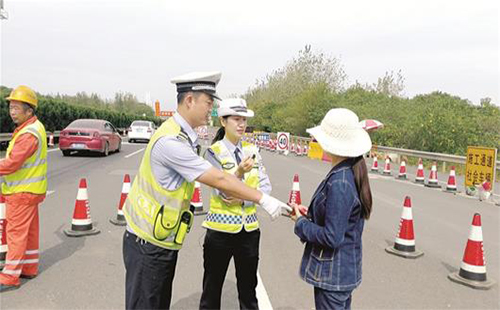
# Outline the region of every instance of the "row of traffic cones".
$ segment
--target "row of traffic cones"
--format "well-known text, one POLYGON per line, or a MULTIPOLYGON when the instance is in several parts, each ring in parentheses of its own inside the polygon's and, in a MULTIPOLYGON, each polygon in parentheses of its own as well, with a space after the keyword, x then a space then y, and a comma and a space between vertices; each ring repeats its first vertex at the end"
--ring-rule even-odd
MULTIPOLYGON (((423 163, 421 158, 419 158, 419 162, 415 179, 415 183, 424 185, 428 187, 435 188, 442 188, 438 181, 437 164, 435 161, 433 164, 429 176, 428 182, 426 184, 425 181, 423 163)), ((452 166, 450 172, 445 190, 445 191, 450 192, 457 192, 456 179, 455 168, 456 167, 452 166)), ((408 180, 406 169, 406 163, 403 159, 401 162, 398 174, 396 178, 402 180, 408 180)), ((385 162, 384 168, 382 174, 386 176, 391 176, 392 172, 390 163, 390 159, 387 155, 385 162)), ((376 156, 375 156, 372 163, 371 172, 379 173, 378 161, 376 156)))
MULTIPOLYGON (((477 289, 488 289, 496 283, 487 278, 484 254, 481 220, 480 214, 474 213, 472 224, 470 231, 463 258, 458 272, 449 273, 448 278, 453 281, 477 289)), ((416 248, 412 213, 411 200, 408 195, 405 199, 398 231, 395 240, 394 245, 386 248, 386 252, 402 257, 407 258, 415 259, 424 255, 424 253, 416 248)))

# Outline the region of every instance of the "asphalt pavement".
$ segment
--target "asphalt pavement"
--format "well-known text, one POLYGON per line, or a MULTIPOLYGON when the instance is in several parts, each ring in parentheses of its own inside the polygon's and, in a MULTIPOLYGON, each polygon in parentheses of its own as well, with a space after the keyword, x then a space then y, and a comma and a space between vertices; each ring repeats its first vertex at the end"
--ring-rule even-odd
MULTIPOLYGON (((363 238, 363 282, 353 295, 353 308, 374 309, 496 309, 500 308, 498 283, 488 291, 475 290, 452 282, 446 277, 449 273, 458 270, 465 248, 474 212, 481 213, 488 277, 498 282, 500 278, 499 223, 500 207, 490 203, 425 187, 409 181, 401 181, 376 174, 370 174, 374 202, 373 215, 366 223, 363 238), (407 194, 412 199, 416 246, 426 254, 414 261, 387 254, 384 249, 393 244, 398 229, 404 198, 407 194)), ((122 255, 122 240, 124 228, 110 224, 109 219, 116 216, 124 174, 128 173, 133 178, 137 172, 146 144, 124 144, 121 152, 105 157, 81 155, 65 157, 57 150, 49 152, 49 194, 40 208, 41 263, 39 276, 32 280, 23 280, 21 289, 0 294, 0 309, 124 309, 124 269, 122 255), (80 178, 87 178, 90 208, 94 225, 101 230, 101 234, 80 238, 69 238, 62 231, 69 228, 80 178)), ((273 223, 260 207, 258 213, 261 226, 261 237, 258 294, 262 309, 314 309, 313 288, 298 277, 298 270, 304 246, 293 233, 293 222, 284 216, 273 223)), ((203 216, 197 216, 193 227, 179 255, 173 292, 172 309, 197 309, 201 293, 203 269, 202 250, 204 230, 201 226, 203 216)), ((283 200, 287 200, 294 174, 299 173, 302 201, 307 205, 316 187, 329 170, 329 164, 301 157, 284 156, 262 150, 263 158, 273 185, 273 195, 283 200)), ((235 272, 231 263, 222 294, 222 309, 238 309, 235 272)), ((208 206, 208 188, 203 187, 203 202, 208 206)))

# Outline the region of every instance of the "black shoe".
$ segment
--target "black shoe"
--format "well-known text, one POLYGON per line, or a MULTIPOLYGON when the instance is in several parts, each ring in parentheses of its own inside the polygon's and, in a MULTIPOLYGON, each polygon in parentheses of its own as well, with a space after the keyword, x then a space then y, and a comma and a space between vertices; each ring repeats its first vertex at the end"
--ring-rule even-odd
POLYGON ((20 277, 20 278, 29 279, 33 279, 37 277, 37 275, 25 275, 21 274, 20 277))
POLYGON ((21 286, 17 285, 8 285, 0 284, 0 293, 1 293, 14 290, 18 289, 21 286))

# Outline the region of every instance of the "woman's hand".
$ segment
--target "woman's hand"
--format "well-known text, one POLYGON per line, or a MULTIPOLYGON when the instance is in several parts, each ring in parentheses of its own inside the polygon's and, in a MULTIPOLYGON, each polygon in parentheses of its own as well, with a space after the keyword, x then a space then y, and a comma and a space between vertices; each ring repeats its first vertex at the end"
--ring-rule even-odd
POLYGON ((221 196, 220 195, 221 200, 228 205, 232 205, 236 204, 241 205, 243 202, 243 200, 237 198, 229 197, 225 198, 221 196))
POLYGON ((254 165, 254 160, 252 157, 248 156, 239 164, 239 165, 235 174, 236 176, 237 177, 241 179, 245 173, 250 172, 252 169, 254 165))
POLYGON ((300 212, 299 205, 292 203, 293 204, 289 204, 293 209, 293 211, 289 214, 291 219, 295 222, 299 219, 298 218, 302 216, 302 214, 300 212))

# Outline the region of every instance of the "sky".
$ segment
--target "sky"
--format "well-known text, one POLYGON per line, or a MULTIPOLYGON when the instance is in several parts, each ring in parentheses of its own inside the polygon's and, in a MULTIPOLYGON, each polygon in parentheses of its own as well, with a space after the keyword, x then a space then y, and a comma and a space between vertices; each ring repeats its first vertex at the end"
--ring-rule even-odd
POLYGON ((244 93, 260 79, 287 64, 306 45, 311 45, 313 50, 339 59, 348 77, 348 82, 374 83, 388 71, 401 71, 405 79, 405 95, 409 97, 438 90, 478 103, 481 98, 489 97, 499 106, 499 23, 500 1, 426 0, 293 1, 271 0, 236 1, 96 0, 4 0, 4 7, 10 18, 0 21, 0 84, 10 87, 25 84, 44 94, 75 94, 81 91, 98 94, 104 98, 112 99, 117 91, 134 93, 140 101, 160 100, 162 110, 175 110, 175 86, 169 82, 172 77, 193 71, 222 71, 222 77, 217 90, 222 97, 244 93))

